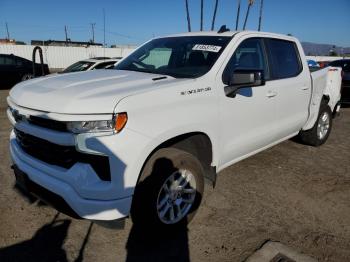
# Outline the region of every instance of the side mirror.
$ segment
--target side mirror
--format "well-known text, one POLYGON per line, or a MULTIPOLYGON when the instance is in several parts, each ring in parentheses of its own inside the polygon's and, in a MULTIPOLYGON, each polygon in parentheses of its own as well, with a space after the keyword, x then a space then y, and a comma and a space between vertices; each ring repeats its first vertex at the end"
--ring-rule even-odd
POLYGON ((231 97, 235 97, 236 94, 239 89, 246 87, 252 87, 265 85, 265 81, 264 74, 263 70, 235 70, 233 74, 230 78, 228 85, 224 87, 225 94, 226 96, 231 97))

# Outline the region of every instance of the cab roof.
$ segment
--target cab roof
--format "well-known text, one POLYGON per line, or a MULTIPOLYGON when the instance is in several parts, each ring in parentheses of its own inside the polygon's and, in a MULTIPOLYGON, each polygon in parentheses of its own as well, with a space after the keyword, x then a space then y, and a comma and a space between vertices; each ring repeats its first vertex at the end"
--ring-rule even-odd
MULTIPOLYGON (((274 33, 257 31, 243 30, 245 31, 228 31, 220 33, 216 31, 209 31, 189 32, 181 33, 177 34, 173 34, 165 36, 163 37, 176 37, 195 36, 217 36, 232 37, 236 34, 254 34, 259 36, 266 37, 278 38, 293 41, 298 41, 295 37, 287 35, 274 33)), ((162 37, 161 37, 159 38, 164 38, 162 37)))

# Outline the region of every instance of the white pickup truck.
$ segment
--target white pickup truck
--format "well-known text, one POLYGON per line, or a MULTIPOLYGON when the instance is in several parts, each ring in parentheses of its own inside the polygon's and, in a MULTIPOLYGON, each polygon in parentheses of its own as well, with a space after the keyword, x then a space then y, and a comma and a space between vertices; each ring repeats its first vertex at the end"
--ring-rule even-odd
POLYGON ((141 46, 117 65, 115 70, 101 70, 43 77, 19 83, 10 92, 8 99, 8 117, 14 126, 10 139, 10 152, 18 185, 49 202, 57 208, 75 216, 92 220, 114 220, 124 218, 130 215, 135 223, 171 228, 191 220, 199 206, 203 195, 205 177, 215 184, 216 173, 230 165, 290 138, 299 135, 302 142, 314 146, 322 145, 329 136, 332 125, 332 117, 339 108, 341 73, 338 68, 327 68, 310 74, 302 48, 298 40, 293 37, 269 33, 248 31, 232 32, 216 32, 189 33, 153 39, 141 46))

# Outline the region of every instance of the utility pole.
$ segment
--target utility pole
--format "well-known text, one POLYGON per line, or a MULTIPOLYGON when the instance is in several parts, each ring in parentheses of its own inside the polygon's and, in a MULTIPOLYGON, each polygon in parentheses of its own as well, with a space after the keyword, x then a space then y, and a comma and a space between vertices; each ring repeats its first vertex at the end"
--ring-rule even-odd
POLYGON ((250 8, 253 4, 254 2, 254 0, 248 0, 248 5, 246 14, 245 21, 243 26, 243 30, 245 30, 248 17, 249 16, 250 8))
POLYGON ((104 33, 103 40, 103 47, 104 45, 103 50, 103 55, 105 58, 105 45, 106 47, 105 38, 105 10, 103 7, 103 26, 104 30, 103 28, 104 33))
POLYGON ((97 23, 89 23, 91 24, 92 36, 92 43, 96 42, 95 41, 94 42, 95 38, 94 28, 96 24, 97 23))
POLYGON ((213 32, 215 23, 216 15, 217 11, 218 3, 219 0, 217 0, 215 1, 215 5, 214 12, 212 22, 211 29, 213 32))
POLYGON ((261 31, 261 24, 262 20, 263 6, 263 0, 260 0, 260 11, 259 20, 258 31, 261 31))
POLYGON ((66 24, 64 28, 65 32, 65 39, 67 45, 68 40, 68 36, 67 27, 66 24))
POLYGON ((8 23, 7 22, 5 23, 6 27, 7 35, 7 39, 10 40, 10 36, 8 28, 8 23))
POLYGON ((201 0, 201 6, 200 21, 200 31, 203 31, 203 10, 204 0, 201 0))
POLYGON ((190 17, 189 13, 188 0, 185 0, 185 4, 187 17, 188 31, 191 32, 191 26, 190 17))
POLYGON ((236 26, 235 30, 237 31, 238 30, 238 26, 240 14, 240 10, 241 0, 238 0, 237 14, 236 21, 236 26))

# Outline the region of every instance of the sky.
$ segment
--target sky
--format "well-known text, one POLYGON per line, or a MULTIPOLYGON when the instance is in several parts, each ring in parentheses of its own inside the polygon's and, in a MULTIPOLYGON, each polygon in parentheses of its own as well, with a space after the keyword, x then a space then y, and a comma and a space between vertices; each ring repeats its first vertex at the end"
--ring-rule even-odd
MULTIPOLYGON (((0 38, 6 38, 6 30, 5 23, 7 22, 11 38, 29 43, 31 39, 42 40, 50 39, 65 40, 64 25, 68 27, 68 37, 73 41, 89 41, 92 37, 91 23, 95 23, 95 42, 103 43, 103 10, 105 10, 105 33, 106 44, 140 44, 155 36, 159 36, 187 31, 187 24, 185 8, 185 0, 115 0, 111 1, 105 0, 92 1, 86 0, 61 0, 57 1, 49 0, 0 0, 0 38)), ((350 0, 264 0, 262 31, 286 34, 290 33, 303 41, 330 44, 345 47, 350 47, 350 0)), ((219 0, 215 29, 224 24, 233 30, 235 25, 238 0, 219 0)), ((200 19, 200 0, 188 0, 192 27, 192 31, 199 31, 200 19)), ((246 29, 256 30, 258 26, 260 0, 256 0, 250 12, 246 29)), ((204 28, 209 31, 214 9, 214 0, 204 0, 204 28)), ((241 0, 241 16, 239 29, 242 28, 248 0, 241 0)))

